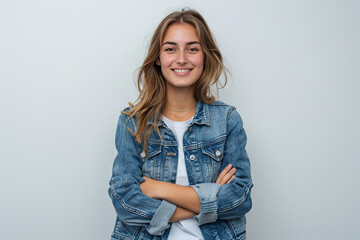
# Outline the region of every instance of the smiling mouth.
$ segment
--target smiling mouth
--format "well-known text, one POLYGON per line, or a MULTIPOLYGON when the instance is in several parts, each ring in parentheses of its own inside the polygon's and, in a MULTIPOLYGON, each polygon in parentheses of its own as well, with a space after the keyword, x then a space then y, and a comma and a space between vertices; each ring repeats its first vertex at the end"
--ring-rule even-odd
POLYGON ((182 73, 191 71, 193 69, 173 69, 171 70, 178 73, 182 73))

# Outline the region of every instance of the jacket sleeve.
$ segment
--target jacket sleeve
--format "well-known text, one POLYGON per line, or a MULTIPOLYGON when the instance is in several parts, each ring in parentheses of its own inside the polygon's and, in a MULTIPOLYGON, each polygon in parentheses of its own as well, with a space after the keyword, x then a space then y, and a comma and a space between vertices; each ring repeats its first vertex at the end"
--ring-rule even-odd
POLYGON ((112 178, 110 179, 108 192, 116 212, 120 220, 129 225, 144 226, 151 235, 162 235, 167 228, 170 227, 169 221, 177 206, 169 202, 151 198, 142 193, 140 187, 140 183, 144 181, 142 174, 142 159, 139 154, 140 149, 140 145, 131 134, 128 129, 129 127, 134 133, 134 124, 132 120, 128 118, 125 114, 121 114, 117 126, 115 142, 117 153, 113 165, 112 174, 112 178))
POLYGON ((230 162, 237 170, 235 174, 236 177, 227 184, 221 186, 216 183, 201 183, 192 186, 198 195, 201 203, 200 213, 194 217, 198 221, 200 225, 207 223, 214 222, 218 219, 229 219, 238 218, 250 211, 252 204, 250 194, 252 186, 253 186, 250 173, 250 162, 245 148, 247 139, 242 120, 235 108, 232 108, 228 114, 227 135, 221 168, 221 172, 230 162))

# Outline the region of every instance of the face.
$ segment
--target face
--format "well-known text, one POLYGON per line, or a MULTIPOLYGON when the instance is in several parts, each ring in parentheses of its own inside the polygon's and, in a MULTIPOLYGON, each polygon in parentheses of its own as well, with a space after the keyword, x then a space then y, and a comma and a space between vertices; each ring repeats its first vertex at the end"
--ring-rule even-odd
POLYGON ((161 70, 166 82, 166 86, 175 90, 184 89, 195 89, 196 83, 202 74, 204 65, 204 54, 201 45, 195 29, 192 25, 185 23, 176 23, 169 26, 164 36, 161 47, 159 61, 156 63, 161 66, 161 70))

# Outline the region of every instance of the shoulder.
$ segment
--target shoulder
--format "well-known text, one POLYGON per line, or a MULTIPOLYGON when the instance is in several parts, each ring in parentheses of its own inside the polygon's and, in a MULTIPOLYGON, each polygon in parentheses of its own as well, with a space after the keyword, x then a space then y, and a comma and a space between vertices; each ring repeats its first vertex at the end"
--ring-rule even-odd
POLYGON ((119 115, 118 123, 118 127, 123 127, 130 128, 131 131, 134 132, 136 131, 137 122, 136 117, 130 117, 129 114, 127 114, 131 109, 131 107, 129 106, 124 109, 123 109, 119 115))
POLYGON ((216 115, 220 116, 225 117, 227 122, 234 122, 241 125, 243 124, 242 119, 240 115, 235 106, 229 104, 219 100, 216 100, 209 104, 208 103, 210 115, 216 115))
POLYGON ((122 119, 128 119, 129 117, 129 115, 127 114, 131 109, 131 107, 129 106, 127 107, 122 110, 121 109, 120 116, 118 116, 122 119))
POLYGON ((235 107, 231 105, 219 100, 216 100, 211 103, 207 105, 211 108, 224 109, 230 109, 228 110, 233 109, 231 110, 235 109, 235 107))
POLYGON ((228 118, 233 112, 237 112, 235 106, 229 104, 219 100, 216 100, 209 104, 208 103, 209 109, 210 111, 219 112, 226 115, 228 118))

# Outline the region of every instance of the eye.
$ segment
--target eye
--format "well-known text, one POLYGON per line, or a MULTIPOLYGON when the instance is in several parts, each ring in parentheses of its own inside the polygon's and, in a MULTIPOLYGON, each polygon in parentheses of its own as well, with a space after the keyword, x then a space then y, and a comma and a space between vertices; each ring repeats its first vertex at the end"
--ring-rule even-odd
POLYGON ((165 48, 164 51, 167 52, 171 52, 175 51, 175 49, 171 47, 167 47, 169 48, 165 48))
POLYGON ((193 48, 189 48, 190 53, 191 52, 195 52, 194 53, 199 51, 199 49, 195 47, 191 47, 193 48))

